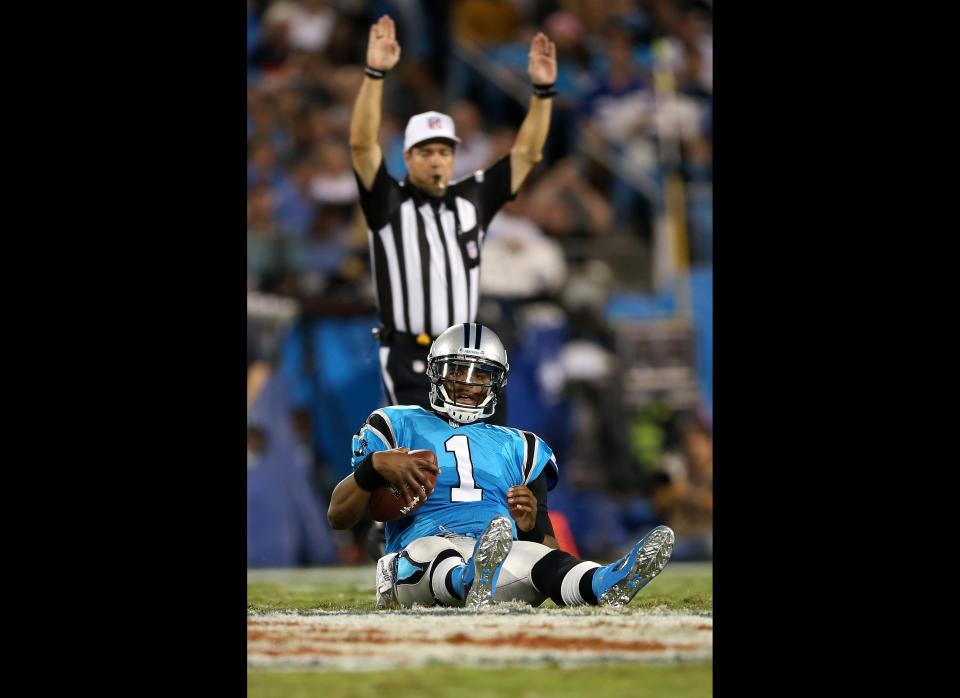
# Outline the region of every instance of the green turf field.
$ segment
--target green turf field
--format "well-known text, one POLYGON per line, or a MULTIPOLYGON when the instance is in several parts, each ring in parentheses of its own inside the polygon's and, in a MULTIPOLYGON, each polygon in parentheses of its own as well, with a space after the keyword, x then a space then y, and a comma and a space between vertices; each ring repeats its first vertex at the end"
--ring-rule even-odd
POLYGON ((528 668, 524 667, 479 669, 443 666, 417 671, 365 672, 312 672, 252 671, 248 673, 248 696, 262 698, 424 698, 501 698, 505 696, 521 698, 571 698, 585 696, 648 698, 702 698, 712 695, 712 663, 679 665, 614 665, 598 668, 565 670, 558 667, 528 668))
MULTIPOLYGON (((472 698, 503 696, 543 697, 552 696, 656 696, 660 698, 702 697, 712 695, 712 662, 622 663, 569 669, 559 665, 478 668, 438 665, 416 670, 348 671, 249 668, 248 673, 248 696, 257 697, 294 698, 300 696, 338 697, 343 696, 400 698, 404 696, 430 696, 436 698, 463 696, 467 686, 472 698)), ((278 611, 368 611, 374 613, 373 566, 358 568, 324 568, 297 570, 248 570, 248 616, 278 611)), ((712 566, 708 563, 671 563, 623 612, 633 614, 682 612, 712 615, 712 566)), ((556 608, 549 600, 542 608, 556 608)))

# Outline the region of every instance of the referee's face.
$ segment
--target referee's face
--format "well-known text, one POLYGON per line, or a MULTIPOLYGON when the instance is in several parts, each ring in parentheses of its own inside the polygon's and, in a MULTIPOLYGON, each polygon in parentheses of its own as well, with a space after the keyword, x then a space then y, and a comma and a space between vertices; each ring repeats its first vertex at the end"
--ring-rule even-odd
POLYGON ((409 173, 411 183, 419 189, 434 197, 442 197, 445 193, 453 172, 454 152, 453 146, 445 141, 428 141, 411 147, 403 156, 409 173))

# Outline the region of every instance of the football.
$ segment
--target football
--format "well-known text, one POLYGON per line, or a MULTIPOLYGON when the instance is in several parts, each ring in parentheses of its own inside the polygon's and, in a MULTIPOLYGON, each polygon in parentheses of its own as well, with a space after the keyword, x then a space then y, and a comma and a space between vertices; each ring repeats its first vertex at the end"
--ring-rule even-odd
MULTIPOLYGON (((368 510, 372 518, 376 521, 384 522, 398 519, 411 514, 417 510, 427 498, 427 491, 421 487, 421 493, 416 497, 412 507, 407 506, 398 487, 392 484, 388 484, 379 487, 372 492, 368 504, 368 510)), ((436 464, 437 460, 436 454, 429 450, 410 450, 409 455, 417 455, 436 464)), ((436 481, 436 475, 431 471, 426 471, 432 486, 436 481)))

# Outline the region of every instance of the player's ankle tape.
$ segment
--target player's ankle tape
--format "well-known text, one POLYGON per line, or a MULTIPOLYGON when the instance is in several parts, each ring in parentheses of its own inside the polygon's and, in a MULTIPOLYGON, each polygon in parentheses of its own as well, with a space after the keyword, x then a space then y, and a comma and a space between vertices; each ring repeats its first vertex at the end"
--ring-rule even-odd
POLYGON ((361 489, 368 492, 372 492, 379 487, 388 484, 387 480, 374 468, 372 461, 374 453, 369 453, 354 470, 354 477, 357 484, 361 489))

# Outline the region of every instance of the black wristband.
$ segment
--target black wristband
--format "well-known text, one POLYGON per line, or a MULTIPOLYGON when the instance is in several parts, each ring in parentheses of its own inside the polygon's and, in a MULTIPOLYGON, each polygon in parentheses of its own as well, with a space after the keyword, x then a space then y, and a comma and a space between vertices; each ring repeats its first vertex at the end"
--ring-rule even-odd
POLYGON ((388 71, 384 70, 379 70, 366 65, 364 71, 366 75, 373 79, 384 79, 384 78, 388 71))
POLYGON ((538 543, 543 543, 546 533, 545 528, 538 519, 533 528, 529 531, 522 531, 517 525, 518 540, 528 541, 538 543))
POLYGON ((555 83, 550 83, 548 84, 533 84, 533 94, 539 98, 550 98, 556 95, 558 92, 555 88, 555 83))
POLYGON ((374 468, 372 461, 374 453, 369 453, 363 460, 354 470, 353 474, 358 487, 367 492, 372 492, 378 487, 388 484, 387 480, 374 468))

